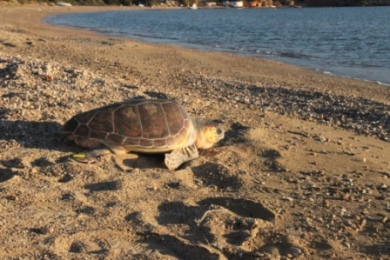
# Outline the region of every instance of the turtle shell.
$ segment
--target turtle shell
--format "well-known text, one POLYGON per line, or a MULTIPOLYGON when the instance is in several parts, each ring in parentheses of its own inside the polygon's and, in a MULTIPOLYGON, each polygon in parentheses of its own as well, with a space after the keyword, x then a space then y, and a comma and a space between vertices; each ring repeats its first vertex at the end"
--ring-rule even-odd
POLYGON ((193 143, 193 124, 184 108, 174 100, 133 100, 125 102, 112 104, 85 112, 76 115, 64 124, 63 131, 70 139, 77 140, 94 140, 104 144, 110 147, 123 147, 130 151, 139 151, 143 152, 164 151, 172 150, 179 147, 184 147, 193 143))

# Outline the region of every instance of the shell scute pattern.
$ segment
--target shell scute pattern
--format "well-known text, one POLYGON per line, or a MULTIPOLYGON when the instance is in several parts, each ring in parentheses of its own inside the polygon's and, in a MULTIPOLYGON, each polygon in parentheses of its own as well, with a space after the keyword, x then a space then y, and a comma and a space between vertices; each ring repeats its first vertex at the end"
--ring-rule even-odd
MULTIPOLYGON (((115 132, 120 135, 129 137, 134 138, 138 138, 142 136, 142 131, 141 122, 139 118, 139 115, 138 110, 136 106, 127 105, 123 105, 116 110, 114 116, 115 128, 115 132)), ((136 143, 124 143, 131 145, 136 143)), ((137 143, 138 145, 138 141, 137 139, 137 143)))
MULTIPOLYGON (((160 103, 155 103, 149 102, 151 103, 147 103, 138 105, 138 109, 141 123, 143 132, 143 138, 149 139, 162 138, 168 137, 169 131, 167 123, 165 119, 165 112, 162 107, 160 103)), ((141 139, 141 145, 143 145, 143 141, 141 139)))
POLYGON ((68 133, 73 133, 77 128, 79 124, 79 123, 75 118, 74 116, 73 118, 72 118, 68 121, 66 123, 63 127, 63 132, 68 133))
POLYGON ((181 106, 180 106, 175 103, 168 103, 164 104, 161 105, 164 109, 165 113, 164 112, 166 123, 167 125, 171 135, 173 135, 181 132, 184 125, 184 120, 188 120, 188 116, 186 112, 181 110, 183 110, 181 106))
POLYGON ((85 138, 99 140, 116 145, 163 148, 174 147, 180 145, 187 140, 191 123, 189 117, 184 108, 174 101, 167 100, 163 101, 159 100, 132 100, 134 101, 113 104, 97 109, 78 114, 69 120, 63 127, 63 131, 75 137, 85 138))
POLYGON ((139 146, 139 139, 137 138, 126 138, 123 143, 123 145, 130 146, 139 146))
POLYGON ((116 144, 122 144, 124 141, 125 137, 123 136, 111 133, 106 137, 106 141, 109 143, 116 144))
POLYGON ((78 114, 79 115, 74 116, 74 117, 79 123, 86 124, 95 116, 98 111, 94 110, 92 110, 87 112, 86 112, 78 114))
POLYGON ((152 147, 153 145, 153 140, 142 138, 140 140, 140 146, 147 147, 152 147))
POLYGON ((107 111, 99 111, 87 124, 90 129, 97 131, 103 132, 110 133, 114 131, 113 121, 113 117, 111 109, 107 111))
POLYGON ((79 126, 75 132, 74 133, 75 136, 89 136, 90 130, 90 129, 87 125, 83 124, 81 125, 79 125, 79 126))
POLYGON ((107 133, 105 132, 101 132, 93 130, 91 130, 89 134, 89 138, 101 139, 102 140, 106 139, 107 135, 107 133))
POLYGON ((154 146, 157 147, 162 147, 167 145, 167 140, 165 139, 158 139, 154 140, 154 146))
POLYGON ((174 145, 176 142, 176 138, 174 137, 169 137, 167 140, 167 145, 170 146, 174 145))

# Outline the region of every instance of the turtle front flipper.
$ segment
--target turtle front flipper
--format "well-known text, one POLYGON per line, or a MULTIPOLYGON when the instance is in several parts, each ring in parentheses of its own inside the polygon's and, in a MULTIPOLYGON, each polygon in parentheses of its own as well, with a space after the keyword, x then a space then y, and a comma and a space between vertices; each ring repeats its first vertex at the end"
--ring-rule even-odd
POLYGON ((73 154, 71 157, 73 160, 84 163, 92 163, 96 162, 98 157, 105 155, 110 153, 110 150, 106 149, 96 149, 83 153, 81 153, 73 154))
POLYGON ((179 166, 185 162, 195 159, 199 157, 199 154, 196 146, 193 143, 193 145, 173 150, 170 154, 165 154, 165 163, 169 170, 174 170, 179 167, 179 166))

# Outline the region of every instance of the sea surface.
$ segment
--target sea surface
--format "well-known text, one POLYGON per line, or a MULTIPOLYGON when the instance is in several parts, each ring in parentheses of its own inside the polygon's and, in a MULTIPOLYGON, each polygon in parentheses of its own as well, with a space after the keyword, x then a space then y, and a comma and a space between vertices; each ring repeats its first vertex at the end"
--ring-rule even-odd
POLYGON ((390 86, 390 7, 344 7, 342 8, 293 8, 271 9, 204 9, 192 10, 188 9, 162 10, 151 9, 120 11, 110 11, 94 13, 81 13, 54 15, 46 18, 46 22, 55 25, 89 29, 108 35, 130 38, 153 43, 172 44, 198 49, 233 53, 241 55, 260 57, 276 60, 320 71, 324 73, 370 81, 390 86))

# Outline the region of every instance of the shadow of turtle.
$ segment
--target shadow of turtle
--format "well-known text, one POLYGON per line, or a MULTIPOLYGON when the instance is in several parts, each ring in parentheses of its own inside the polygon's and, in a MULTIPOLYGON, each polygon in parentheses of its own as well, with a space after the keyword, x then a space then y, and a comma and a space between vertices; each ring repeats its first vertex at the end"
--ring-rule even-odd
POLYGON ((25 148, 35 148, 68 152, 73 151, 72 146, 67 144, 65 136, 61 134, 61 125, 57 122, 48 122, 26 121, 18 120, 14 121, 0 120, 0 142, 4 141, 9 142, 15 141, 21 146, 25 148))
POLYGON ((249 142, 249 140, 244 136, 248 133, 249 127, 245 126, 238 122, 236 122, 231 124, 230 129, 225 132, 225 136, 223 140, 221 140, 218 144, 218 146, 226 146, 249 142))
POLYGON ((161 169, 166 169, 166 167, 164 163, 164 154, 136 154, 139 155, 134 158, 130 158, 132 159, 127 158, 123 160, 123 164, 127 167, 131 168, 146 169, 156 168, 161 169))

